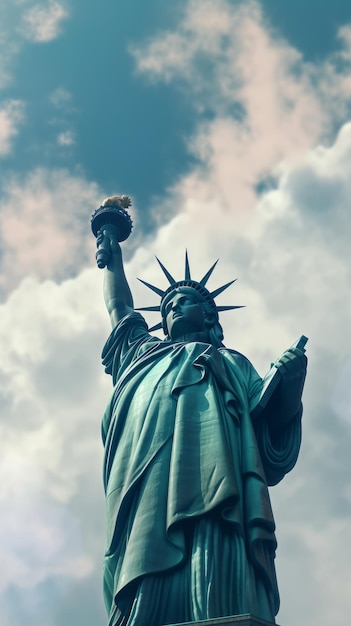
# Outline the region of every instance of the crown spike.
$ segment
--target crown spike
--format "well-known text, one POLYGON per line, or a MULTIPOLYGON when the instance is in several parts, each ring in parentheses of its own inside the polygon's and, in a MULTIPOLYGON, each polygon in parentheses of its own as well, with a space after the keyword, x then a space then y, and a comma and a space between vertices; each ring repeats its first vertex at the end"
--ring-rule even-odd
POLYGON ((231 281, 220 287, 214 291, 210 294, 213 299, 216 297, 225 290, 237 280, 238 279, 235 279, 231 281))
POLYGON ((151 332, 161 329, 163 325, 162 326, 162 322, 160 322, 158 323, 152 327, 148 329, 148 332, 151 332))
POLYGON ((240 308, 245 308, 245 305, 229 306, 221 306, 223 305, 217 306, 216 304, 216 308, 218 312, 224 312, 222 311, 232 310, 240 308))
POLYGON ((160 306, 158 305, 159 306, 155 305, 157 306, 139 307, 134 309, 137 311, 145 311, 160 312, 160 306))
POLYGON ((186 248, 185 255, 185 280, 191 280, 191 276, 190 269, 189 260, 187 250, 186 248))
MULTIPOLYGON (((191 279, 191 274, 188 253, 185 249, 185 278, 177 282, 159 259, 155 257, 164 274, 169 282, 170 286, 164 290, 147 282, 142 279, 137 279, 143 284, 161 297, 160 305, 136 308, 136 310, 140 311, 161 312, 162 316, 164 313, 162 305, 164 298, 168 296, 173 290, 183 286, 190 287, 196 290, 203 298, 206 301, 219 312, 244 308, 242 305, 221 305, 217 306, 214 299, 225 290, 234 283, 237 279, 232 280, 222 286, 211 292, 205 286, 218 262, 218 258, 199 282, 191 279)), ((157 330, 163 327, 162 321, 151 328, 150 332, 157 330)))
POLYGON ((158 258, 156 255, 155 257, 161 268, 163 272, 167 278, 170 284, 171 285, 175 283, 176 281, 166 268, 158 258))
POLYGON ((156 293, 162 298, 165 292, 159 288, 155 286, 154 286, 147 282, 139 278, 137 279, 147 287, 156 293))
POLYGON ((213 271, 217 264, 219 259, 217 259, 213 265, 212 265, 208 271, 200 281, 200 285, 204 287, 206 284, 213 271))

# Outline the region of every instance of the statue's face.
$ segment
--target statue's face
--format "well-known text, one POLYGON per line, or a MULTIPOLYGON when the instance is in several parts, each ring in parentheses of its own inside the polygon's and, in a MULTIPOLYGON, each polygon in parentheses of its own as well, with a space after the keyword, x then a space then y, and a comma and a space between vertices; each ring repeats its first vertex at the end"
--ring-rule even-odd
POLYGON ((205 328, 205 315, 202 302, 194 291, 187 287, 180 287, 171 293, 168 300, 165 304, 165 316, 168 333, 172 340, 186 334, 202 332, 205 328))

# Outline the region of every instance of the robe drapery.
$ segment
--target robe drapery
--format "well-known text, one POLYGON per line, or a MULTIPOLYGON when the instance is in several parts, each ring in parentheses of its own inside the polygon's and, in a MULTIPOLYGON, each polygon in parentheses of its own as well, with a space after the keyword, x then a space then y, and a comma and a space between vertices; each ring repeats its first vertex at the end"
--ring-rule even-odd
POLYGON ((146 322, 139 313, 132 313, 121 320, 111 334, 103 350, 103 362, 106 372, 112 375, 115 387, 103 419, 102 434, 105 448, 104 475, 107 508, 106 517, 106 550, 104 564, 104 595, 109 617, 109 626, 160 626, 165 623, 192 621, 235 614, 250 613, 273 622, 279 607, 279 601, 274 562, 276 546, 275 529, 267 485, 276 484, 296 463, 301 437, 300 412, 280 434, 272 436, 269 423, 261 414, 254 425, 249 414, 257 404, 264 383, 249 361, 238 352, 204 343, 162 341, 148 334, 146 322))

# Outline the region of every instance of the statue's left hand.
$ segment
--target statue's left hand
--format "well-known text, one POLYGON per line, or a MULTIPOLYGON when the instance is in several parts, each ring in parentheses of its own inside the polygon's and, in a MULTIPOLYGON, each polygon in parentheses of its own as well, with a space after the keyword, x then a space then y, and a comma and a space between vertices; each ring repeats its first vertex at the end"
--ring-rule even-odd
POLYGON ((291 347, 283 353, 284 354, 275 361, 274 366, 278 368, 282 377, 292 380, 300 377, 302 373, 306 373, 307 362, 307 358, 304 352, 300 349, 295 347, 291 347))
POLYGON ((296 347, 292 347, 283 353, 283 354, 274 364, 281 376, 280 385, 280 393, 281 411, 283 412, 285 420, 289 421, 299 410, 301 406, 301 398, 306 375, 307 359, 303 351, 296 347))

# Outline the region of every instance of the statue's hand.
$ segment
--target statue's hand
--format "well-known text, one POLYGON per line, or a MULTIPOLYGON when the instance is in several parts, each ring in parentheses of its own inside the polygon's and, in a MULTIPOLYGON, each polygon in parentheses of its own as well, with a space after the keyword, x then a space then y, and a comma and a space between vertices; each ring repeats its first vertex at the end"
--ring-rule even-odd
POLYGON ((97 262, 99 267, 103 267, 106 265, 110 265, 116 257, 120 260, 121 258, 121 249, 119 243, 118 243, 116 227, 112 225, 106 225, 99 230, 97 235, 96 242, 98 252, 96 256, 97 262))
POLYGON ((278 368, 282 377, 292 380, 300 377, 302 373, 305 374, 307 365, 307 359, 305 353, 300 349, 295 347, 291 347, 283 353, 283 354, 273 365, 278 368))
POLYGON ((307 363, 307 359, 303 351, 296 347, 292 347, 283 353, 283 354, 273 365, 278 369, 281 376, 280 385, 280 395, 281 409, 286 420, 290 420, 299 411, 301 404, 301 398, 306 375, 307 363))

